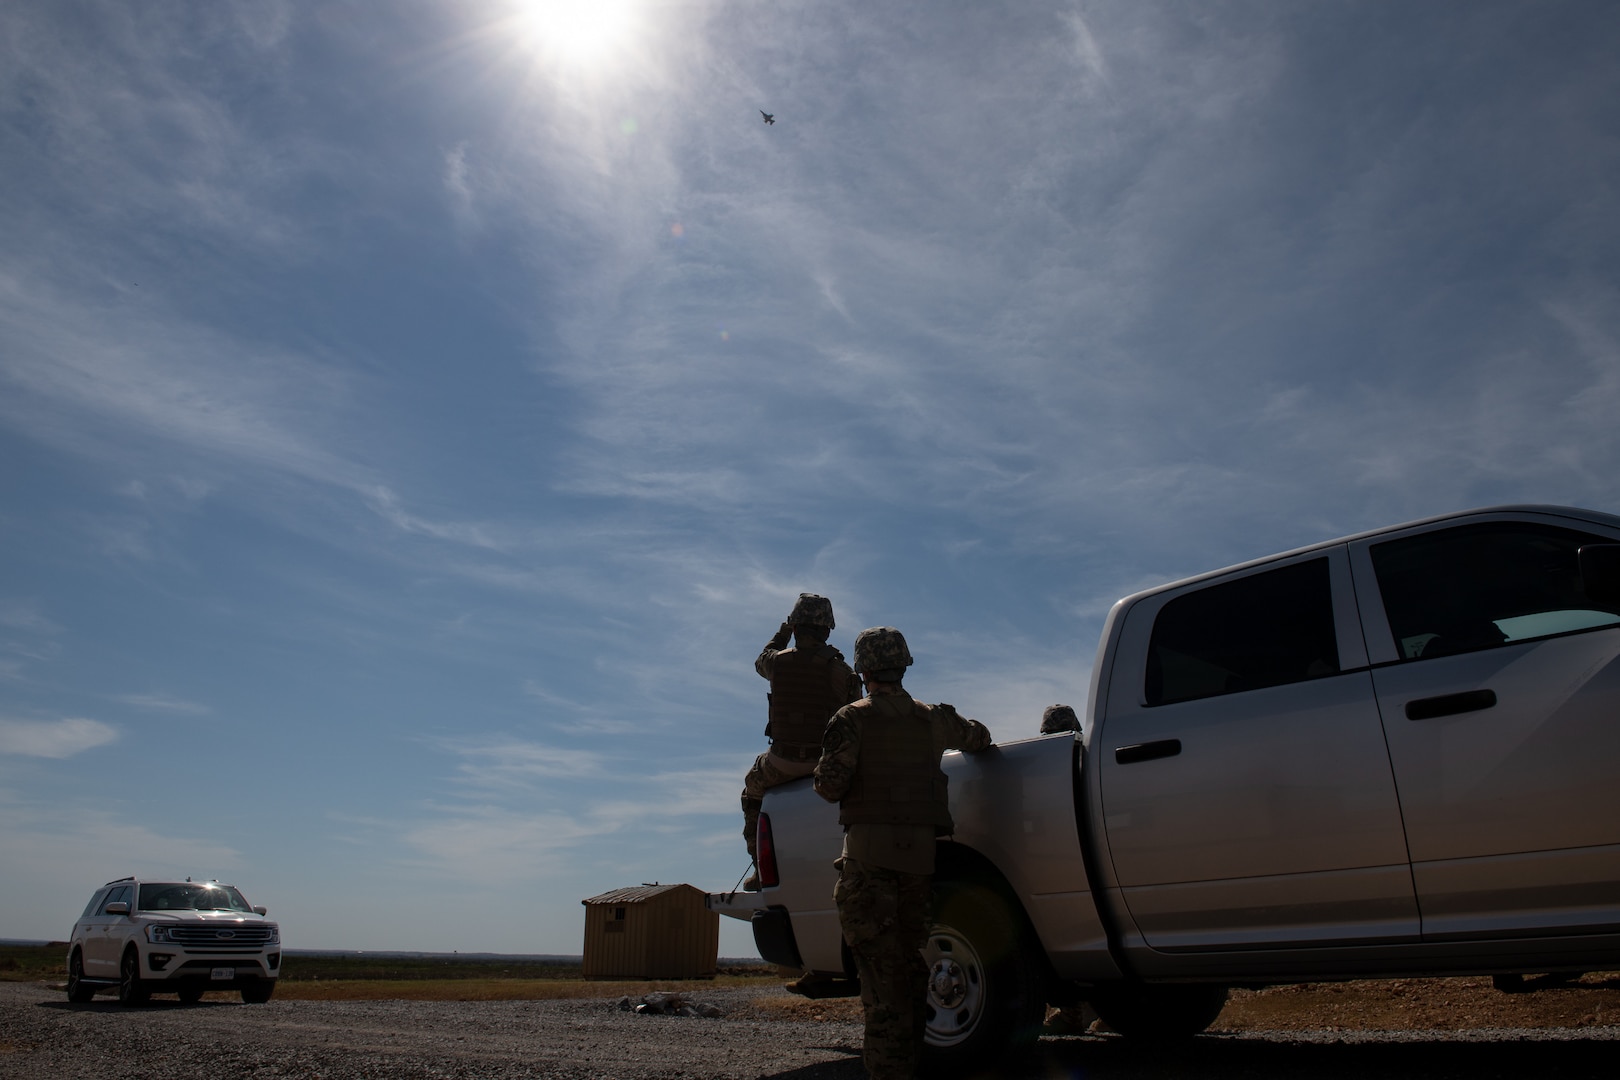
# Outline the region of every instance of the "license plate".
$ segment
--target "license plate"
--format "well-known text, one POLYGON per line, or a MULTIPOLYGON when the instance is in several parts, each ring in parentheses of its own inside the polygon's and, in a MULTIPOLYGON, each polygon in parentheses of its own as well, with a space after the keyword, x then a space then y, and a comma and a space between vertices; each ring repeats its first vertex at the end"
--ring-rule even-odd
POLYGON ((211 969, 211 980, 233 980, 236 976, 236 969, 233 967, 216 967, 211 969))

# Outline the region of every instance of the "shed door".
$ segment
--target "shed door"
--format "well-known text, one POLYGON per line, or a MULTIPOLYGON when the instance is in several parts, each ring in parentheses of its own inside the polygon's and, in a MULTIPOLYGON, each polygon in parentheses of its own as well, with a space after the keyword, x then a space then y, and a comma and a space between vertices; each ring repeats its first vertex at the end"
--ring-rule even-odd
POLYGON ((1156 948, 1221 948, 1416 938, 1417 916, 1394 785, 1355 617, 1347 554, 1343 547, 1143 600, 1129 612, 1109 688, 1106 723, 1090 755, 1100 769, 1104 818, 1114 871, 1131 916, 1146 942, 1156 948))

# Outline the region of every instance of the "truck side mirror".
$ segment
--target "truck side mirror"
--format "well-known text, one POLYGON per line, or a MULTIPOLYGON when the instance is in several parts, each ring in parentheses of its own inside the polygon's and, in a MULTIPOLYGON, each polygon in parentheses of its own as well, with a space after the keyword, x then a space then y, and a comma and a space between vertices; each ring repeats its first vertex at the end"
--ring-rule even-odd
POLYGON ((1578 551, 1578 558, 1583 587, 1588 597, 1601 603, 1620 604, 1620 544, 1593 544, 1581 546, 1578 551))
POLYGON ((104 913, 110 915, 127 915, 130 909, 129 904, 122 901, 109 903, 105 906, 104 913))
POLYGON ((264 906, 254 906, 252 910, 257 914, 261 916, 267 915, 267 908, 264 906))

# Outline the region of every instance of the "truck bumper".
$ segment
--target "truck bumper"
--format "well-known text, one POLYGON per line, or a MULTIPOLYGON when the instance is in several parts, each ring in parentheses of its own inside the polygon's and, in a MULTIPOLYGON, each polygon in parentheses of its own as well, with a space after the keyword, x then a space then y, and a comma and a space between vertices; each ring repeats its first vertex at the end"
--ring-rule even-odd
POLYGON ((710 893, 705 896, 705 905, 708 910, 743 921, 751 921, 754 913, 763 909, 767 906, 763 895, 759 892, 733 891, 735 892, 710 893))
POLYGON ((765 961, 789 968, 803 970, 803 965, 794 935, 790 916, 787 910, 781 907, 766 907, 755 911, 750 920, 756 946, 765 961))

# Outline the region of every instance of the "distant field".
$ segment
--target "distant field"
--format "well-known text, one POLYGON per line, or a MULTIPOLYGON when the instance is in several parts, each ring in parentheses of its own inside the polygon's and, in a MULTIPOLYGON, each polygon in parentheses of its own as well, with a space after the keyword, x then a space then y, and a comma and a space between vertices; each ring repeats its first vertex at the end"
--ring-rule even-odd
MULTIPOLYGON (((645 994, 653 990, 716 986, 770 985, 781 981, 768 965, 724 962, 714 980, 597 981, 583 979, 580 964, 518 957, 400 956, 381 954, 303 955, 289 952, 285 957, 276 998, 295 1000, 537 1000, 614 997, 645 994)), ((64 944, 41 946, 0 945, 0 981, 35 981, 66 977, 64 944)))
POLYGON ((0 945, 0 981, 33 981, 54 976, 66 979, 66 944, 60 945, 34 946, 0 945))

